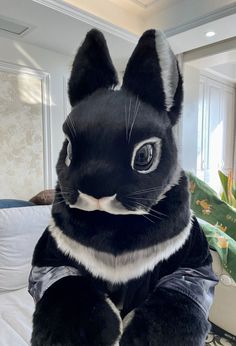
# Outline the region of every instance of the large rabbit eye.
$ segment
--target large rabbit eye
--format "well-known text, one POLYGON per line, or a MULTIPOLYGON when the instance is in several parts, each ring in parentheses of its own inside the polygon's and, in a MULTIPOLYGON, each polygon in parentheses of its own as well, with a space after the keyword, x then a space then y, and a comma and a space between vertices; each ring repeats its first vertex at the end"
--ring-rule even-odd
POLYGON ((132 158, 131 165, 133 169, 134 170, 140 173, 146 174, 151 172, 156 169, 158 165, 160 160, 161 150, 161 139, 157 137, 152 137, 148 139, 141 142, 136 145, 134 149, 132 158))
POLYGON ((72 146, 69 138, 67 136, 66 138, 68 142, 67 145, 67 155, 65 161, 66 166, 68 167, 70 165, 72 158, 72 146))
POLYGON ((143 170, 147 170, 150 166, 152 162, 153 156, 153 144, 146 144, 142 146, 136 153, 134 161, 134 169, 139 171, 143 170))

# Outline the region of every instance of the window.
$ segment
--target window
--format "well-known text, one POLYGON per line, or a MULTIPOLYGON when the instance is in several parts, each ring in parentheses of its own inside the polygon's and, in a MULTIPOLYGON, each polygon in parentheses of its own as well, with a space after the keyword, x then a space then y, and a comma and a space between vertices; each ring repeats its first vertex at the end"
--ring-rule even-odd
POLYGON ((200 80, 199 100, 198 119, 198 136, 197 159, 197 176, 209 184, 212 188, 218 192, 220 191, 220 183, 218 175, 218 170, 222 170, 227 173, 233 168, 234 133, 234 112, 235 90, 234 88, 222 82, 215 80, 204 75, 201 75, 200 80))

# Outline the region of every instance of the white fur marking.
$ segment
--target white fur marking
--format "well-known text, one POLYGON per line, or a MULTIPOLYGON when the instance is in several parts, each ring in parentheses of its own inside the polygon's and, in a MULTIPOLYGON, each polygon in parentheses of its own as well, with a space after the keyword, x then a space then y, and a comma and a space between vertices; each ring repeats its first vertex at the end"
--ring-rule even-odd
POLYGON ((140 208, 133 211, 126 208, 117 200, 116 199, 116 194, 98 199, 86 194, 79 191, 79 195, 75 204, 69 204, 70 208, 76 208, 87 211, 91 211, 98 210, 107 212, 111 214, 118 215, 124 215, 133 214, 140 215, 147 214, 148 212, 140 208))
POLYGON ((85 267, 94 277, 99 277, 113 283, 124 283, 130 280, 141 276, 148 271, 150 271, 161 261, 168 258, 182 247, 189 236, 191 228, 191 217, 188 224, 188 225, 176 236, 159 244, 140 250, 132 251, 116 256, 112 254, 101 251, 98 251, 90 247, 85 246, 65 235, 59 227, 55 226, 53 219, 52 224, 48 227, 51 234, 56 241, 58 247, 61 251, 70 256, 85 267))
POLYGON ((130 311, 128 314, 127 314, 123 320, 123 331, 125 331, 125 329, 129 326, 133 319, 135 314, 135 310, 130 311))
POLYGON ((169 111, 173 105, 174 98, 178 83, 179 76, 176 59, 173 53, 165 36, 162 31, 156 30, 156 49, 159 60, 161 71, 161 75, 165 96, 165 102, 166 110, 169 111))
POLYGON ((119 341, 123 333, 123 325, 121 317, 119 311, 116 307, 114 303, 108 298, 106 298, 106 301, 107 303, 110 307, 114 313, 117 317, 119 321, 119 335, 117 339, 114 344, 114 346, 119 345, 119 341))
POLYGON ((171 188, 178 184, 179 181, 181 176, 181 169, 179 165, 176 168, 175 174, 172 178, 172 179, 169 184, 168 183, 162 192, 158 197, 157 201, 155 202, 157 203, 166 197, 166 193, 170 190, 171 190, 171 188))
POLYGON ((114 342, 116 343, 112 346, 119 346, 119 341, 118 342, 114 342))

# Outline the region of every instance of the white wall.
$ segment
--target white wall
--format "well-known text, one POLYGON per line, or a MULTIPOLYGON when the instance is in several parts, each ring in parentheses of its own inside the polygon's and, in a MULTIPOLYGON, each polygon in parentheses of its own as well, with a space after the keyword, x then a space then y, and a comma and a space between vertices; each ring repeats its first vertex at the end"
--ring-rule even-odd
POLYGON ((27 67, 32 69, 41 70, 50 74, 50 82, 51 108, 50 106, 51 114, 51 164, 53 169, 52 176, 53 187, 56 180, 55 170, 54 169, 63 138, 61 127, 67 111, 68 106, 68 102, 66 98, 66 85, 65 81, 68 76, 70 71, 70 67, 73 57, 60 54, 55 52, 18 41, 15 41, 0 37, 0 63, 5 62, 19 65, 23 67, 27 67))
POLYGON ((217 191, 220 191, 220 183, 218 175, 218 169, 223 170, 227 175, 233 168, 234 145, 235 135, 235 109, 234 105, 235 101, 235 86, 229 82, 220 79, 214 75, 212 75, 205 71, 201 71, 200 83, 201 85, 201 93, 199 107, 199 115, 202 114, 202 135, 204 139, 199 147, 200 151, 198 167, 198 176, 203 178, 207 183, 217 191))
MULTIPOLYGON (((184 169, 197 173, 197 162, 199 165, 199 159, 202 159, 202 153, 199 152, 198 131, 202 131, 202 129, 199 125, 199 110, 205 109, 203 110, 206 117, 212 108, 212 121, 216 119, 218 112, 223 122, 223 136, 222 159, 223 164, 222 168, 227 172, 232 169, 233 163, 233 155, 235 135, 235 125, 234 116, 235 112, 234 107, 235 90, 232 86, 233 84, 219 78, 204 71, 185 63, 184 66, 184 102, 183 115, 180 124, 181 141, 180 146, 180 160, 184 169), (212 85, 219 92, 219 101, 216 96, 213 100, 210 108, 210 101, 206 102, 209 98, 209 88, 206 88, 206 82, 203 83, 203 79, 212 85)), ((215 148, 216 152, 211 153, 211 158, 215 155, 220 155, 220 151, 215 148)))
POLYGON ((185 63, 184 68, 184 102, 183 113, 182 118, 180 123, 182 139, 180 150, 180 160, 182 165, 184 169, 195 173, 197 166, 197 142, 198 120, 198 110, 199 94, 200 72, 199 70, 185 63))

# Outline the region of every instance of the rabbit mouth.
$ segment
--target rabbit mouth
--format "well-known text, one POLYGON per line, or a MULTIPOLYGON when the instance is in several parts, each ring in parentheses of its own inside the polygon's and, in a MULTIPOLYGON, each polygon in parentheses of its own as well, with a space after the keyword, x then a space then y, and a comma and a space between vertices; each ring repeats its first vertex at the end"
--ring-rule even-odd
POLYGON ((69 204, 70 208, 75 208, 80 209, 86 211, 101 211, 116 215, 125 215, 132 214, 141 215, 149 213, 144 209, 140 207, 136 208, 135 210, 131 210, 127 208, 120 202, 116 199, 116 194, 112 195, 113 196, 108 196, 97 199, 92 196, 86 194, 79 191, 79 195, 75 203, 73 204, 69 204))

